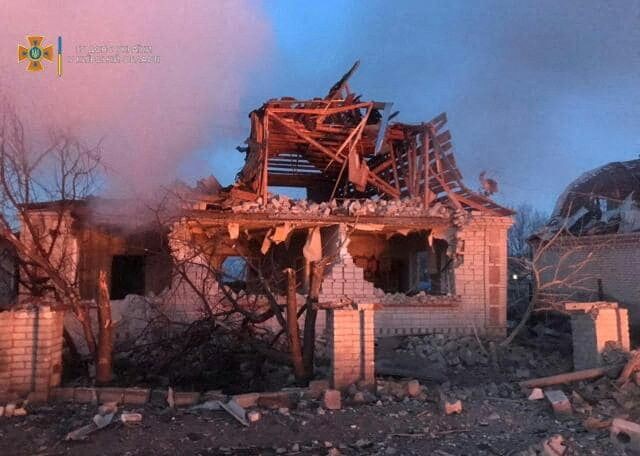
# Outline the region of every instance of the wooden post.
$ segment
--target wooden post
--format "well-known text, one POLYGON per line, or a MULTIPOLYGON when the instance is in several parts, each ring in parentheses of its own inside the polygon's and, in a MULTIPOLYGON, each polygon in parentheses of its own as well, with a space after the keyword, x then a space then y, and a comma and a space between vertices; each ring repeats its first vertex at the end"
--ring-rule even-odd
POLYGON ((429 186, 430 171, 429 156, 429 131, 427 126, 425 126, 422 139, 423 147, 423 157, 424 187, 424 191, 423 195, 424 199, 424 204, 425 208, 429 206, 433 199, 433 194, 429 186))
POLYGON ((112 379, 112 362, 113 340, 112 335, 113 331, 111 315, 111 309, 109 292, 107 284, 106 272, 100 269, 98 280, 97 304, 99 329, 98 336, 98 344, 96 358, 96 383, 103 384, 110 382, 112 379))
POLYGON ((261 183, 261 187, 260 191, 262 199, 262 204, 264 207, 267 203, 268 193, 268 172, 269 150, 269 122, 270 114, 268 108, 265 112, 263 130, 263 141, 262 145, 263 163, 262 176, 261 183))
POLYGON ((303 341, 303 359, 306 378, 310 380, 313 376, 313 372, 315 348, 315 341, 316 337, 315 330, 317 314, 317 304, 324 272, 324 264, 320 262, 312 262, 311 267, 310 289, 307 297, 306 308, 306 312, 303 341))
POLYGON ((392 167, 395 185, 396 188, 399 195, 401 194, 401 189, 398 171, 396 160, 396 157, 393 144, 391 141, 389 145, 390 147, 390 156, 392 163, 392 167))
POLYGON ((302 350, 300 341, 297 314, 296 283, 295 270, 288 268, 283 271, 287 278, 287 331, 292 363, 294 367, 294 373, 296 380, 305 380, 305 371, 303 361, 302 350))
POLYGON ((409 145, 408 156, 407 160, 408 166, 408 179, 407 186, 411 197, 415 197, 415 174, 416 158, 415 149, 414 145, 410 139, 408 141, 409 145))

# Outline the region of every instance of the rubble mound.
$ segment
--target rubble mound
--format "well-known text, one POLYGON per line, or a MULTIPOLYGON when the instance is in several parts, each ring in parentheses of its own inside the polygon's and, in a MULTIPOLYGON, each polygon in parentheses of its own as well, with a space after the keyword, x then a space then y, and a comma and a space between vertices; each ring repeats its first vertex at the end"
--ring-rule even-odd
POLYGON ((472 335, 442 334, 435 334, 423 336, 410 336, 402 338, 397 348, 392 352, 392 356, 400 354, 407 355, 411 354, 422 360, 426 359, 434 370, 445 370, 457 372, 466 372, 465 376, 453 379, 461 383, 474 377, 473 372, 478 376, 494 375, 499 380, 504 376, 512 377, 523 379, 535 376, 550 375, 559 372, 571 370, 571 357, 563 354, 558 350, 551 350, 547 347, 537 349, 532 347, 514 343, 506 347, 496 347, 495 362, 499 364, 498 368, 499 376, 491 367, 492 361, 490 353, 491 341, 487 339, 479 339, 472 335))
MULTIPOLYGON (((432 217, 447 218, 452 215, 452 210, 447 206, 438 202, 429 207, 425 207, 423 200, 417 197, 395 200, 375 199, 345 199, 340 202, 335 199, 325 202, 318 203, 303 199, 292 199, 284 195, 269 195, 268 201, 264 205, 261 198, 254 202, 244 202, 231 208, 234 213, 271 213, 286 215, 328 216, 332 215, 353 216, 396 216, 419 217, 432 217)), ((457 218, 465 216, 460 214, 457 218)))
POLYGON ((448 307, 458 305, 461 301, 460 296, 444 295, 439 295, 429 294, 423 291, 411 296, 404 293, 379 293, 380 299, 383 306, 406 305, 425 305, 434 307, 441 306, 448 307))

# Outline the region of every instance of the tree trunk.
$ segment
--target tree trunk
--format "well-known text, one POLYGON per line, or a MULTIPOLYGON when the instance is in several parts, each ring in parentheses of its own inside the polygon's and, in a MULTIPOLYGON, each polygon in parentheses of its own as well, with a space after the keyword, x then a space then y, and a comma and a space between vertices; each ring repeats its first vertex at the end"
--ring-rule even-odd
POLYGON ((96 355, 96 384, 106 384, 112 380, 112 366, 113 332, 110 299, 105 271, 101 270, 99 273, 97 299, 99 329, 98 336, 98 345, 96 355))
POLYGON ((96 340, 94 335, 91 323, 91 318, 87 306, 79 302, 72 307, 75 309, 75 313, 76 317, 80 323, 83 331, 83 335, 85 339, 87 345, 87 349, 91 357, 95 358, 97 350, 96 348, 97 346, 96 340))
POLYGON ((295 270, 288 268, 284 270, 287 279, 287 333, 288 337, 292 363, 294 367, 294 374, 297 381, 301 381, 305 379, 305 368, 304 368, 302 351, 299 334, 299 330, 297 316, 296 283, 295 270))
POLYGON ((315 328, 316 326, 317 311, 316 304, 317 304, 324 271, 324 264, 314 262, 311 266, 311 274, 309 292, 307 298, 305 323, 303 341, 303 357, 305 376, 307 380, 313 379, 314 371, 314 360, 316 336, 315 328))
POLYGON ((525 312, 522 317, 519 323, 509 335, 507 338, 500 342, 500 346, 504 347, 509 345, 520 332, 526 325, 532 313, 538 298, 538 294, 536 289, 533 294, 525 312))

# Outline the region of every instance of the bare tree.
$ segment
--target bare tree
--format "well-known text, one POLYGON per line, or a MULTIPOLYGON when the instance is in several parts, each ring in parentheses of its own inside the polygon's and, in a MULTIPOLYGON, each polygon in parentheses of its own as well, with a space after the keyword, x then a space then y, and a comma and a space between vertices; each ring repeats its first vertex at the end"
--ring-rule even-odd
MULTIPOLYGON (((79 293, 77 263, 78 248, 73 233, 73 212, 79 202, 95 191, 101 165, 100 143, 90 148, 70 135, 58 132, 50 134, 47 140, 30 138, 20 117, 10 104, 5 102, 0 109, 0 236, 10 243, 17 253, 19 261, 19 284, 21 301, 37 304, 45 300, 53 300, 69 308, 80 322, 89 353, 98 361, 98 347, 92 326, 89 304, 82 300, 79 293)), ((95 379, 99 382, 108 381, 111 376, 111 365, 99 370, 104 374, 95 379)))
POLYGON ((8 242, 0 238, 0 309, 9 307, 14 304, 17 292, 17 287, 16 272, 17 264, 15 250, 8 242))
POLYGON ((515 209, 516 213, 514 218, 514 222, 508 233, 508 256, 516 258, 528 257, 531 253, 531 248, 528 240, 534 233, 545 225, 548 219, 546 214, 525 203, 520 205, 515 209))
POLYGON ((248 245, 240 240, 235 246, 237 256, 245 262, 246 280, 240 285, 235 277, 231 279, 220 263, 220 257, 215 248, 217 242, 214 234, 210 239, 183 240, 179 248, 180 253, 174 253, 175 288, 186 287, 197 296, 205 319, 209 320, 216 331, 231 335, 248 344, 259 353, 272 360, 293 366, 296 380, 303 381, 312 379, 316 338, 315 329, 318 300, 324 269, 331 259, 327 258, 312 263, 309 269, 309 288, 303 303, 300 307, 297 302, 297 291, 299 287, 296 277, 302 270, 297 271, 289 267, 279 270, 273 268, 274 263, 272 255, 260 256, 249 250, 248 245), (304 316, 304 326, 300 332, 299 321, 304 316))
POLYGON ((597 278, 590 273, 589 266, 599 249, 604 248, 603 244, 595 245, 591 243, 581 241, 580 237, 574 235, 563 229, 559 229, 549 238, 532 241, 532 247, 531 256, 524 255, 520 257, 512 258, 526 274, 530 275, 532 280, 532 292, 526 309, 518 324, 501 345, 505 346, 512 342, 525 326, 531 316, 535 312, 553 311, 563 313, 563 304, 568 301, 585 297, 593 297, 597 292, 597 278))
POLYGON ((335 258, 336 253, 311 262, 305 259, 302 252, 297 253, 287 250, 288 260, 278 259, 273 247, 266 253, 261 252, 261 237, 259 228, 252 233, 240 232, 232 240, 225 224, 216 228, 205 226, 199 217, 190 218, 184 208, 188 203, 182 196, 168 190, 166 199, 152 209, 159 227, 172 226, 169 243, 173 260, 173 276, 171 289, 163 296, 163 306, 167 309, 186 300, 198 302, 202 317, 201 322, 208 322, 211 334, 229 336, 250 347, 264 358, 293 367, 296 380, 300 382, 311 379, 313 375, 316 335, 315 331, 318 308, 318 300, 325 269, 335 258), (232 273, 224 266, 224 258, 234 257, 243 264, 241 274, 237 270, 232 273), (302 302, 298 303, 299 295, 304 291, 302 302), (183 290, 187 290, 191 296, 185 298, 183 290), (306 261, 307 267, 298 266, 306 261))

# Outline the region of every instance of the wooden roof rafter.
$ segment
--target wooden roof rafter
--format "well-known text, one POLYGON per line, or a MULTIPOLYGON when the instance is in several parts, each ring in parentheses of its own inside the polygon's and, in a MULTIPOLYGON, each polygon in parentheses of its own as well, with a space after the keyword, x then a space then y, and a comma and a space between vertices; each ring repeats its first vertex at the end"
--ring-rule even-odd
POLYGON ((389 199, 420 196, 427 206, 437 201, 449 201, 454 208, 487 211, 508 215, 509 211, 465 187, 453 153, 451 134, 446 127, 447 118, 444 112, 428 122, 419 124, 386 123, 387 104, 373 101, 362 101, 349 90, 347 82, 357 67, 357 63, 332 88, 324 99, 301 100, 289 99, 271 100, 251 113, 252 125, 244 167, 238 175, 238 185, 253 191, 266 201, 269 183, 326 190, 325 198, 354 198, 376 196, 389 199))

